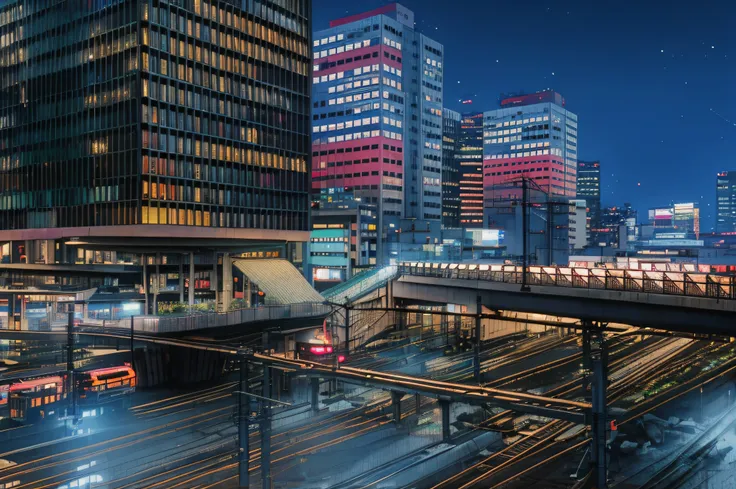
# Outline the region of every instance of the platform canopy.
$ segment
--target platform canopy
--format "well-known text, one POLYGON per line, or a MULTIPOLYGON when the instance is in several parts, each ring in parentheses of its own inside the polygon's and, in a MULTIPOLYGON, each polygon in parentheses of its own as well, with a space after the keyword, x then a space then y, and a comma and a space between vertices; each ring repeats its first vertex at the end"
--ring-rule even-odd
POLYGON ((267 304, 321 303, 325 300, 309 283, 297 268, 288 261, 281 259, 257 259, 253 260, 237 259, 232 263, 264 292, 267 304))

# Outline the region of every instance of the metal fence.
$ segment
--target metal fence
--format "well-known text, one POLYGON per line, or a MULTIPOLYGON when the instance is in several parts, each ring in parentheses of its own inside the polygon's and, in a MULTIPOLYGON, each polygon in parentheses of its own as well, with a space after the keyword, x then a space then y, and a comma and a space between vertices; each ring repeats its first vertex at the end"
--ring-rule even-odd
POLYGON ((163 333, 172 333, 238 325, 251 322, 282 319, 318 317, 327 315, 331 310, 331 306, 320 303, 299 303, 295 304, 267 306, 241 309, 225 313, 209 313, 181 316, 135 316, 134 321, 134 331, 156 334, 163 333))
POLYGON ((398 270, 396 266, 387 266, 382 268, 363 273, 344 283, 327 290, 322 294, 333 302, 340 303, 351 302, 385 285, 397 276, 398 270))
MULTIPOLYGON (((532 285, 595 289, 649 293, 722 299, 736 299, 736 277, 729 275, 659 271, 532 266, 527 268, 526 277, 527 284, 532 285)), ((399 264, 399 275, 405 275, 460 279, 519 284, 523 283, 523 268, 515 265, 494 265, 445 263, 412 262, 399 264)))

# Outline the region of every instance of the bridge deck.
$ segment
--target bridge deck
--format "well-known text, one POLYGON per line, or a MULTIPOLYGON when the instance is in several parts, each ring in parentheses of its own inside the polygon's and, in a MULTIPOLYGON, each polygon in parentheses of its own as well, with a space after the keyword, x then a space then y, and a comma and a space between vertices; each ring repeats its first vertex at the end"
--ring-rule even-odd
POLYGON ((528 292, 521 292, 520 282, 501 282, 473 277, 459 277, 404 273, 394 284, 394 297, 427 303, 475 305, 477 295, 481 297, 483 305, 491 309, 546 314, 595 321, 619 323, 679 332, 736 336, 736 301, 699 296, 650 293, 640 291, 590 288, 577 288, 552 285, 531 285, 528 292))

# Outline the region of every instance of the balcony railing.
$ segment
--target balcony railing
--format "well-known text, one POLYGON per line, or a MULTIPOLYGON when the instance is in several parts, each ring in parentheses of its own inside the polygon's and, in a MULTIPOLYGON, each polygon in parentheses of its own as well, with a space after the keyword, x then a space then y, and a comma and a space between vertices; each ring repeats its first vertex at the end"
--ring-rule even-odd
MULTIPOLYGON (((532 266, 527 268, 526 281, 528 285, 534 285, 636 292, 720 299, 736 299, 736 276, 664 271, 656 271, 532 266)), ((399 264, 399 275, 405 275, 460 279, 517 284, 522 284, 523 278, 522 267, 513 265, 495 265, 417 262, 399 264)))

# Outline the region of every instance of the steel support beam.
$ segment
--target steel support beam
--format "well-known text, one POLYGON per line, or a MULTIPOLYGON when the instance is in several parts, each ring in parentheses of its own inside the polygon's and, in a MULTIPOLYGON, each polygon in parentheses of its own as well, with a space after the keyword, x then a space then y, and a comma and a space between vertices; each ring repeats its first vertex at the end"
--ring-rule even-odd
POLYGON ((592 398, 591 457, 594 485, 595 489, 607 489, 607 457, 607 425, 608 421, 607 412, 607 397, 606 390, 608 379, 607 375, 608 363, 605 339, 601 327, 592 331, 591 360, 593 372, 593 382, 591 388, 592 398))
POLYGON ((405 393, 394 391, 390 391, 392 403, 393 422, 396 424, 401 424, 401 400, 405 393))
POLYGON ((480 382, 480 358, 481 336, 482 306, 481 297, 479 294, 476 299, 475 333, 474 354, 474 360, 473 364, 474 378, 476 382, 480 382))
POLYGON ((271 489, 271 433, 271 416, 270 409, 271 389, 270 366, 264 364, 263 369, 263 391, 262 396, 266 399, 263 401, 261 431, 261 463, 262 489, 271 489))
POLYGON ((418 393, 416 393, 415 396, 415 405, 416 405, 415 409, 416 415, 420 415, 421 413, 421 395, 418 393))
POLYGON ((250 399, 243 393, 248 393, 248 364, 247 360, 242 360, 240 365, 239 388, 241 392, 238 396, 238 417, 239 461, 239 488, 249 488, 249 429, 248 431, 249 423, 248 416, 250 411, 249 406, 250 399))
POLYGON ((313 377, 310 379, 311 385, 311 402, 312 410, 315 412, 319 411, 319 399, 320 377, 313 377))
POLYGON ((449 441, 451 436, 450 433, 450 408, 451 402, 448 400, 444 400, 440 399, 439 402, 441 413, 442 439, 444 441, 449 441))
POLYGON ((344 308, 345 340, 345 357, 348 358, 350 351, 350 306, 346 304, 344 308))
POLYGON ((591 369, 591 337, 592 323, 589 321, 583 321, 582 340, 582 362, 583 366, 582 381, 583 398, 590 402, 590 396, 589 392, 591 369))

